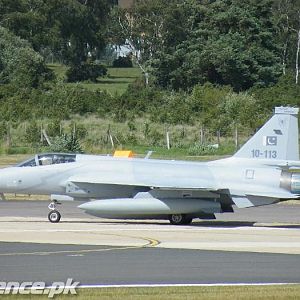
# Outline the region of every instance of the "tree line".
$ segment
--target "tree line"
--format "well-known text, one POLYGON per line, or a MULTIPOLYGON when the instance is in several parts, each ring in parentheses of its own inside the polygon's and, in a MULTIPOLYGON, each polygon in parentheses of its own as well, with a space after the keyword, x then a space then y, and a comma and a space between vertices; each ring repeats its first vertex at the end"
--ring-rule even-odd
MULTIPOLYGON (((190 0, 186 1, 176 0, 136 0, 131 8, 121 9, 108 0, 55 0, 51 1, 41 0, 0 0, 0 25, 23 40, 44 58, 51 56, 68 66, 79 66, 89 61, 96 62, 107 45, 126 45, 132 49, 135 59, 144 72, 151 75, 155 84, 164 88, 188 90, 196 84, 202 84, 208 81, 219 85, 230 85, 237 91, 246 90, 254 86, 267 86, 276 82, 280 76, 292 70, 297 84, 299 73, 300 26, 300 3, 296 0, 190 0)), ((2 35, 1 40, 6 40, 2 35)))
POLYGON ((136 0, 131 8, 121 9, 108 0, 0 0, 0 115, 3 120, 18 122, 32 118, 49 118, 60 120, 69 118, 74 114, 86 115, 91 113, 119 121, 129 121, 138 116, 155 123, 176 124, 199 124, 226 134, 237 124, 246 128, 254 129, 262 123, 275 105, 299 105, 300 6, 298 0, 167 0, 136 0), (71 86, 56 78, 54 73, 47 67, 46 61, 50 58, 69 67, 68 75, 69 81, 94 80, 106 74, 106 68, 99 63, 106 49, 112 46, 125 45, 131 50, 130 58, 142 69, 145 77, 130 85, 124 95, 113 95, 101 90, 89 90, 80 85, 71 86))
POLYGON ((151 71, 155 83, 163 87, 169 87, 173 89, 189 89, 198 83, 202 84, 208 81, 219 85, 230 85, 237 91, 246 90, 254 86, 264 87, 275 83, 282 74, 286 74, 289 70, 293 72, 296 84, 298 83, 299 69, 300 23, 300 3, 296 0, 235 0, 195 1, 137 0, 132 8, 126 10, 118 9, 114 11, 116 38, 121 42, 126 42, 131 48, 140 64, 151 71))
POLYGON ((285 74, 289 68, 295 73, 295 82, 298 83, 300 36, 300 5, 298 0, 217 0, 213 1, 201 0, 180 1, 176 0, 136 0, 130 8, 124 9, 114 6, 111 0, 55 0, 51 1, 41 0, 0 0, 0 25, 26 42, 44 58, 51 56, 65 64, 75 66, 99 59, 104 48, 109 44, 120 45, 127 44, 135 55, 136 61, 144 72, 153 76, 153 82, 161 87, 188 90, 198 83, 202 84, 208 81, 219 85, 230 85, 237 91, 246 90, 253 86, 267 86, 276 82, 281 74, 285 74))

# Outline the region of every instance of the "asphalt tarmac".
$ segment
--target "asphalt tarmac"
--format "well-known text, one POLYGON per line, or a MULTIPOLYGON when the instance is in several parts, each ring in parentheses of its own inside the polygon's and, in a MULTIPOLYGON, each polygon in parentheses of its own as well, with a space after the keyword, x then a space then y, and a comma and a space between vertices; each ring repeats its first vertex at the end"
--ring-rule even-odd
MULTIPOLYGON (((265 206, 241 209, 235 208, 235 213, 222 213, 216 214, 216 221, 223 221, 231 223, 239 222, 247 224, 262 223, 272 224, 277 223, 288 225, 300 225, 300 205, 282 204, 274 204, 265 206)), ((47 207, 50 202, 44 201, 13 201, 0 201, 0 217, 29 217, 46 218, 49 211, 47 207)), ((104 220, 86 214, 77 207, 84 202, 74 201, 63 202, 63 204, 58 206, 58 210, 62 213, 62 218, 83 218, 93 220, 97 220, 97 222, 103 222, 104 220)), ((200 221, 198 218, 193 221, 196 223, 200 221)), ((207 222, 202 220, 201 224, 207 222)), ((164 223, 169 223, 168 221, 164 221, 164 223)), ((138 223, 141 221, 135 221, 138 223)))
POLYGON ((117 247, 39 244, 17 243, 0 243, 0 281, 15 281, 19 282, 30 281, 44 281, 48 284, 58 281, 65 282, 69 277, 83 285, 111 285, 144 284, 210 284, 233 283, 290 283, 300 282, 300 261, 298 255, 270 254, 215 251, 145 248, 124 249, 117 247))
POLYGON ((196 221, 190 226, 170 226, 167 221, 129 221, 100 219, 89 216, 75 207, 81 203, 65 203, 59 209, 62 214, 62 223, 52 224, 47 221, 47 201, 1 201, 0 206, 0 281, 44 281, 50 284, 55 281, 65 282, 70 277, 84 285, 168 284, 212 284, 235 283, 300 283, 300 205, 274 205, 238 210, 233 214, 219 214, 216 221, 196 221))

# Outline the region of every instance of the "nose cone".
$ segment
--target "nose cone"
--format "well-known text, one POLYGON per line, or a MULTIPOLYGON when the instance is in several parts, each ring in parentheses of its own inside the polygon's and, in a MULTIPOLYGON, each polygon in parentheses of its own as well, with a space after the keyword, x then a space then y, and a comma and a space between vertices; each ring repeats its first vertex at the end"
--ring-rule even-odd
POLYGON ((88 212, 100 211, 105 212, 110 212, 119 211, 120 209, 120 203, 118 200, 120 199, 115 199, 111 200, 95 200, 83 203, 77 207, 88 212))
POLYGON ((81 209, 84 210, 93 210, 94 208, 92 204, 92 202, 86 202, 82 204, 77 207, 81 209))
POLYGON ((99 202, 97 201, 92 201, 88 202, 85 202, 77 207, 85 211, 87 214, 99 217, 101 213, 101 205, 100 208, 99 208, 96 202, 99 202))
POLYGON ((84 210, 88 213, 95 213, 116 214, 122 212, 127 212, 128 208, 131 208, 132 204, 136 201, 133 199, 129 199, 123 198, 125 199, 111 199, 95 200, 88 202, 82 204, 77 207, 84 210))
POLYGON ((0 200, 5 200, 4 191, 5 193, 4 186, 4 182, 3 173, 2 175, 3 170, 0 170, 0 200))
POLYGON ((22 177, 20 173, 20 168, 13 167, 9 167, 0 170, 0 193, 13 193, 18 192, 22 184, 22 177))

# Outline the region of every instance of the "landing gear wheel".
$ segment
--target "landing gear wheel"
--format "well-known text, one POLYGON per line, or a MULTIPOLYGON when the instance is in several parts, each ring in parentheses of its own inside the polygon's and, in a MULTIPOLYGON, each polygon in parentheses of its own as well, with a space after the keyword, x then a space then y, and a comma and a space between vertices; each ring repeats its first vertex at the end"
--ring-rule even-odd
POLYGON ((49 212, 48 216, 48 220, 52 223, 57 223, 59 222, 61 218, 61 214, 56 210, 53 210, 49 212))
POLYGON ((193 219, 192 217, 185 216, 185 220, 183 224, 186 225, 188 225, 192 223, 193 219))
POLYGON ((187 225, 191 223, 193 219, 192 217, 187 216, 183 214, 174 214, 169 216, 169 220, 172 225, 187 225))

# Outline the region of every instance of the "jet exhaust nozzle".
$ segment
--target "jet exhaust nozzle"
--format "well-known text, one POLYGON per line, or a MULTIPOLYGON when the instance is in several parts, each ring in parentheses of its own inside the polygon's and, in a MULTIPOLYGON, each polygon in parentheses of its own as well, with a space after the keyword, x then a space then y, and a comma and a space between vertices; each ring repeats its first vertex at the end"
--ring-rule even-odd
POLYGON ((285 189, 292 193, 293 194, 300 194, 300 172, 291 172, 283 171, 281 177, 280 187, 285 189))

